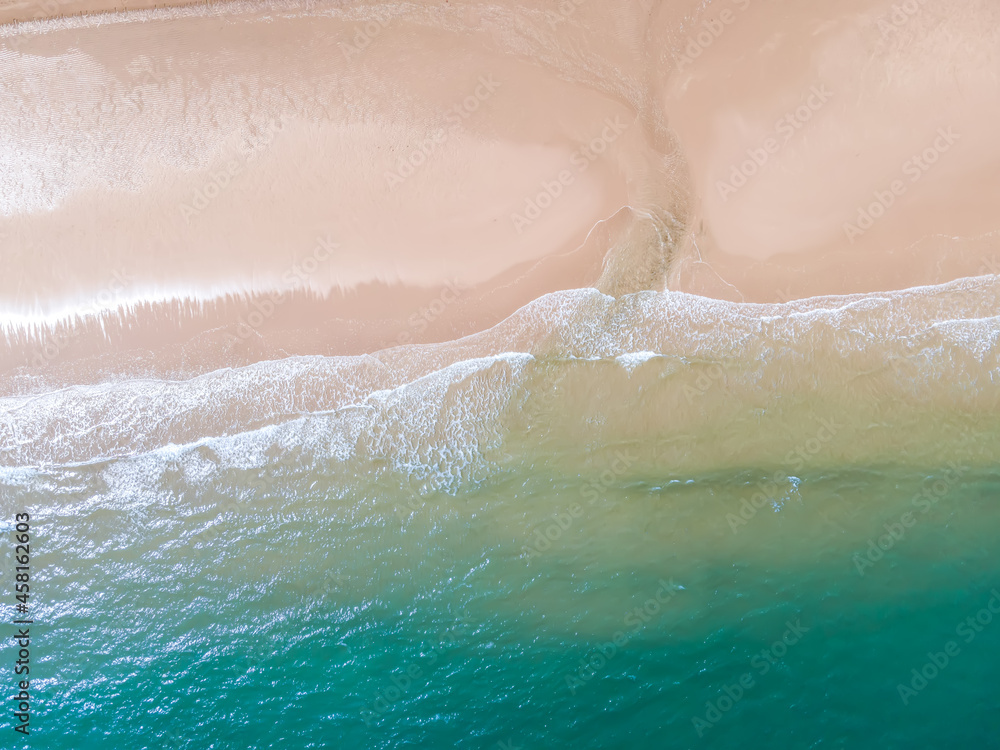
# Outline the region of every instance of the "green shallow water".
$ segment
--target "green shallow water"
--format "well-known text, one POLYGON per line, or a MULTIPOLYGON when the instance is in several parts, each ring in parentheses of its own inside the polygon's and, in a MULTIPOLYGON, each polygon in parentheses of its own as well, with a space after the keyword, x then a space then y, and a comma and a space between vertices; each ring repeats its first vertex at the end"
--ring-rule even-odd
POLYGON ((665 482, 636 472, 572 479, 551 474, 540 459, 452 494, 413 495, 389 481, 339 480, 316 470, 289 471, 278 483, 260 483, 260 473, 198 473, 211 460, 196 450, 169 458, 130 491, 108 487, 106 464, 36 473, 7 488, 6 499, 30 509, 36 524, 33 688, 37 700, 31 746, 58 748, 694 748, 923 748, 1000 746, 1000 618, 958 633, 963 620, 988 607, 999 584, 1000 472, 977 468, 827 470, 789 480, 742 525, 730 522, 767 472, 748 470, 665 482), (951 640, 961 650, 905 704, 898 688, 951 640), (873 565, 858 567, 859 556, 909 510, 911 523, 873 565), (235 493, 243 499, 237 509, 218 510, 235 493))

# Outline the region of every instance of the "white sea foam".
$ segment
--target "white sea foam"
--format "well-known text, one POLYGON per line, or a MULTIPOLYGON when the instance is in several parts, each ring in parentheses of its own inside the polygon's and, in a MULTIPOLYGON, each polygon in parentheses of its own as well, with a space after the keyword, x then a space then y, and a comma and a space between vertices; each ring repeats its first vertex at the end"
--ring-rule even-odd
MULTIPOLYGON (((505 431, 498 421, 515 393, 552 384, 531 380, 533 363, 613 361, 624 374, 640 373, 662 360, 658 375, 677 374, 670 387, 683 394, 710 392, 712 381, 697 364, 725 363, 728 384, 769 398, 800 391, 804 381, 831 398, 859 378, 885 372, 872 396, 923 399, 929 404, 952 402, 988 410, 997 408, 999 318, 995 317, 1000 285, 996 280, 978 279, 895 293, 767 306, 737 304, 674 293, 641 293, 616 299, 588 289, 545 295, 489 331, 445 344, 401 347, 362 357, 296 357, 219 371, 185 381, 135 380, 74 387, 34 396, 0 399, 0 461, 7 466, 78 463, 144 453, 176 445, 192 446, 203 440, 257 434, 263 444, 276 441, 276 428, 343 460, 357 452, 386 458, 400 468, 432 465, 456 470, 474 464, 477 452, 497 448, 505 431), (322 424, 322 437, 309 431, 322 424)), ((596 370, 589 376, 597 387, 605 376, 596 370)))

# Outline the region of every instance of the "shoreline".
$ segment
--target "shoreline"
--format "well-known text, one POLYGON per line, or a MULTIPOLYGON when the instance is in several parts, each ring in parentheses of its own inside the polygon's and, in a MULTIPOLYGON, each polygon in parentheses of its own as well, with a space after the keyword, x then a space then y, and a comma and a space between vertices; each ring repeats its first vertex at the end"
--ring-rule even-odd
MULTIPOLYGON (((589 286, 611 295, 668 289, 716 299, 759 304, 916 288, 1000 270, 992 207, 1000 192, 992 166, 1000 153, 984 123, 992 122, 999 56, 991 52, 975 66, 955 41, 946 50, 970 96, 941 122, 941 105, 955 103, 955 83, 937 81, 926 66, 913 73, 933 95, 916 102, 896 83, 856 84, 858 63, 868 60, 886 75, 914 62, 938 38, 930 1, 892 34, 911 33, 904 45, 877 29, 886 3, 855 0, 836 10, 801 9, 775 20, 775 1, 720 0, 711 4, 613 8, 583 2, 554 18, 543 3, 520 2, 488 13, 477 3, 396 8, 372 3, 344 8, 306 4, 177 4, 152 18, 122 15, 115 24, 41 22, 27 35, 7 27, 0 43, 10 71, 12 107, 38 116, 0 120, 0 137, 14 146, 2 156, 1 173, 16 176, 0 195, 0 249, 22 273, 0 278, 0 306, 6 319, 0 347, 0 378, 9 390, 34 365, 55 383, 120 376, 132 371, 197 372, 269 356, 371 352, 395 344, 440 342, 486 330, 546 293, 589 286), (580 64, 572 49, 606 26, 627 41, 605 48, 595 40, 594 63, 580 64), (776 28, 787 34, 755 68, 735 65, 776 28), (808 60, 790 40, 819 22, 823 29, 808 60), (898 143, 884 133, 902 114, 919 125, 898 143), (859 135, 864 147, 846 161, 844 136, 859 135), (649 51, 683 61, 646 68, 649 51), (682 21, 699 32, 691 40, 676 35, 682 21), (840 55, 845 43, 866 54, 840 55), (588 69, 600 62, 606 81, 588 69), (311 257, 320 237, 324 257, 311 257)), ((948 21, 959 42, 992 11, 976 6, 948 21)))

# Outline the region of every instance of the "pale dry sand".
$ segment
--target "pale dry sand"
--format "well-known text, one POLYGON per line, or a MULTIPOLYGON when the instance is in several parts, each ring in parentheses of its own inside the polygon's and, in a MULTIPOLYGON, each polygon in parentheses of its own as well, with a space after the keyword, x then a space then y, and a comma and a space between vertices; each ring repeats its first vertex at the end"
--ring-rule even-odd
MULTIPOLYGON (((1000 144, 994 136, 1000 117, 1000 7, 988 2, 954 3, 914 0, 904 3, 847 2, 823 7, 757 0, 737 15, 708 46, 691 48, 691 59, 671 78, 664 104, 683 147, 697 199, 683 256, 674 266, 673 287, 736 300, 773 301, 823 294, 898 289, 998 271, 995 208, 1000 200, 1000 144)), ((718 9, 703 19, 702 28, 720 22, 718 9)), ((737 9, 744 0, 732 0, 712 7, 737 9)))
MULTIPOLYGON (((0 31, 0 95, 0 254, 12 272, 0 277, 0 312, 5 326, 0 387, 9 392, 125 374, 186 374, 292 354, 356 354, 398 344, 446 340, 484 329, 545 292, 592 285, 612 294, 665 287, 738 301, 771 301, 902 288, 997 271, 992 253, 998 183, 997 12, 991 4, 909 0, 914 11, 895 23, 890 2, 853 1, 830 9, 766 0, 601 3, 572 0, 564 3, 228 4, 30 23, 0 31), (846 228, 886 194, 892 202, 861 232, 846 228)), ((4 11, 26 20, 29 7, 6 5, 4 11)))

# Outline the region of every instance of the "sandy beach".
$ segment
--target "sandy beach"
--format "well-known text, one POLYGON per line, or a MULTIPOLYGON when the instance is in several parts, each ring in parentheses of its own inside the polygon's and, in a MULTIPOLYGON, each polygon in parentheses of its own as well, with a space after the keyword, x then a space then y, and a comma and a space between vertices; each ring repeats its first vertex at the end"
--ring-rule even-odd
MULTIPOLYGON (((12 104, 1 117, 0 253, 23 271, 0 279, 3 383, 13 393, 39 373, 46 384, 99 380, 115 372, 193 374, 265 358, 309 354, 359 354, 402 344, 443 341, 484 330, 546 292, 592 286, 610 294, 669 289, 740 302, 783 302, 816 296, 894 290, 996 272, 995 245, 997 68, 995 45, 977 30, 997 27, 991 5, 924 2, 894 18, 891 4, 864 2, 788 14, 774 0, 603 5, 574 0, 555 10, 541 3, 392 5, 238 4, 107 13, 4 27, 0 42, 4 95, 12 104), (815 37, 807 56, 795 39, 815 37), (948 62, 944 76, 927 51, 948 62), (739 62, 764 45, 752 66, 739 62), (905 137, 891 125, 906 120, 905 137)), ((93 3, 49 8, 58 15, 118 9, 93 3)), ((38 7, 8 4, 6 20, 28 20, 38 7)))

